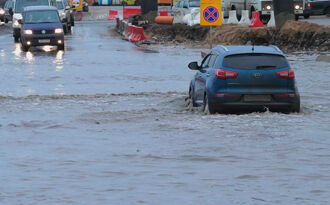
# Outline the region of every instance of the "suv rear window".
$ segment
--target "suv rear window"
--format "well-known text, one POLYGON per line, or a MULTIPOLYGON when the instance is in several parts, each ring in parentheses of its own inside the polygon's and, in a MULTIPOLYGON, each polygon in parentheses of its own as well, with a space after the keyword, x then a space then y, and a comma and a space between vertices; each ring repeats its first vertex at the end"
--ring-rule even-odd
POLYGON ((223 66, 226 67, 231 68, 248 70, 261 69, 273 69, 280 68, 289 67, 289 66, 285 57, 280 55, 269 54, 255 53, 248 53, 250 54, 246 54, 230 55, 225 57, 223 62, 223 66))

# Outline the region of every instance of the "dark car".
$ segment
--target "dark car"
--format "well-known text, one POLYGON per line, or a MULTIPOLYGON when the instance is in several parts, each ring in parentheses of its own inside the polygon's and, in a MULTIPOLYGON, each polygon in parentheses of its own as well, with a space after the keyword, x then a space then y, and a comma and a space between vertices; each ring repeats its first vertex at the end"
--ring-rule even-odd
POLYGON ((24 8, 22 15, 23 19, 21 21, 22 26, 21 31, 21 42, 23 51, 27 51, 32 46, 52 45, 56 45, 59 50, 64 50, 64 35, 61 21, 58 12, 56 8, 51 6, 31 6, 24 8))
POLYGON ((64 32, 65 34, 71 31, 73 25, 71 15, 71 9, 69 5, 66 5, 65 1, 61 0, 57 0, 56 2, 58 11, 63 25, 64 32))
POLYGON ((5 6, 6 0, 0 0, 0 21, 3 22, 5 21, 5 12, 4 8, 5 6))
POLYGON ((9 23, 7 22, 12 21, 13 13, 14 1, 12 0, 7 0, 5 5, 4 8, 5 11, 4 18, 5 23, 9 23))
POLYGON ((311 9, 311 14, 314 15, 323 15, 327 14, 330 15, 330 0, 309 0, 309 2, 311 9))
POLYGON ((88 4, 86 0, 83 0, 83 12, 88 12, 89 10, 88 4))
POLYGON ((203 111, 210 113, 223 112, 228 112, 242 110, 246 111, 255 110, 263 110, 268 109, 272 111, 295 112, 300 112, 300 96, 296 86, 294 72, 284 54, 276 46, 216 46, 203 60, 200 66, 195 62, 190 63, 188 67, 193 70, 198 70, 190 85, 189 94, 191 102, 195 106, 202 106, 203 111))

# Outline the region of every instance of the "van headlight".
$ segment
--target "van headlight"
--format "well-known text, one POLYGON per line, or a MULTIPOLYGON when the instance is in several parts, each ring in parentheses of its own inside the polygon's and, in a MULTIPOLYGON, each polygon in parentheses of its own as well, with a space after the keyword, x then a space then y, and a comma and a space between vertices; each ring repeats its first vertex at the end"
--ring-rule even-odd
POLYGON ((271 10, 271 6, 269 4, 266 8, 267 10, 271 10))
POLYGON ((5 12, 1 7, 0 9, 0 15, 4 15, 5 13, 5 12))
POLYGON ((62 11, 60 15, 63 19, 65 17, 65 13, 63 12, 62 11))
POLYGON ((299 10, 300 6, 298 5, 296 5, 295 8, 297 10, 299 10))
POLYGON ((55 28, 55 33, 58 34, 63 33, 63 29, 61 28, 57 28, 56 30, 55 28))
POLYGON ((24 34, 28 35, 32 35, 33 33, 33 31, 29 29, 25 30, 24 29, 24 34))

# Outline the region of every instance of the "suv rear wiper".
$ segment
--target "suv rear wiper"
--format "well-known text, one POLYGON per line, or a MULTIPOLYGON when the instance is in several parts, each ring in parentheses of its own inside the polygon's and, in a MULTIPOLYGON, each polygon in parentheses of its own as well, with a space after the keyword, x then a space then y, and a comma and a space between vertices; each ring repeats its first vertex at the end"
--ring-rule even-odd
POLYGON ((259 65, 261 66, 256 66, 256 69, 260 69, 269 68, 276 68, 276 66, 272 65, 259 65))

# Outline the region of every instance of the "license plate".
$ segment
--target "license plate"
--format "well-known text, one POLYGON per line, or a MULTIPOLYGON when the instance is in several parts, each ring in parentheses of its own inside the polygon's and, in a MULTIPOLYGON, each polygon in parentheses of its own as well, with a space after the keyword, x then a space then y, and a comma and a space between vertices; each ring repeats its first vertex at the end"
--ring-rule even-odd
POLYGON ((303 14, 303 10, 295 10, 295 13, 298 14, 303 14))
POLYGON ((270 15, 272 13, 269 11, 262 11, 261 14, 264 15, 270 15))
POLYGON ((50 43, 50 39, 39 39, 38 42, 41 43, 50 43))
POLYGON ((269 95, 245 95, 244 97, 244 101, 247 102, 270 102, 271 100, 271 96, 269 95))

